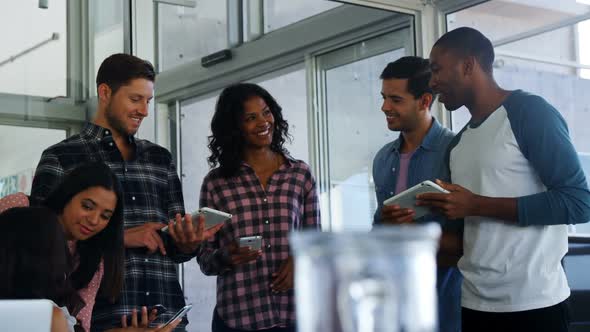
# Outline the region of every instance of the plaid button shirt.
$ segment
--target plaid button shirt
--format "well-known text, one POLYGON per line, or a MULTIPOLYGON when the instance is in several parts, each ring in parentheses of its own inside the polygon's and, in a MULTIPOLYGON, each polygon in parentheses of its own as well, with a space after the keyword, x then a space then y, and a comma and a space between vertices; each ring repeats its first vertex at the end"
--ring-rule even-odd
POLYGON ((292 326, 295 321, 293 290, 283 293, 273 294, 271 290, 272 274, 278 271, 281 265, 290 256, 290 248, 288 238, 290 231, 306 228, 320 229, 320 214, 315 182, 308 165, 301 161, 289 159, 269 179, 265 191, 253 169, 244 163, 236 177, 224 179, 216 168, 205 177, 201 190, 200 206, 214 208, 234 215, 211 241, 202 244, 197 255, 197 259, 203 272, 208 275, 217 275, 217 312, 227 325, 232 328, 251 330, 265 329, 277 326, 292 326), (231 268, 229 264, 229 254, 225 248, 231 241, 237 241, 240 237, 262 235, 262 256, 255 261, 231 268))
MULTIPOLYGON (((163 148, 148 141, 129 137, 130 142, 136 146, 136 159, 129 161, 124 161, 109 130, 88 122, 79 135, 75 135, 51 147, 44 151, 34 177, 31 196, 33 202, 38 204, 43 201, 67 173, 84 162, 93 161, 102 161, 109 165, 121 183, 124 191, 124 228, 139 226, 147 222, 161 222, 166 223, 178 213, 184 214, 183 199, 180 182, 170 152, 163 148)), ((185 305, 184 297, 178 281, 177 264, 188 260, 192 257, 178 252, 172 240, 167 235, 162 234, 168 256, 163 256, 158 252, 150 255, 145 248, 125 249, 125 280, 122 292, 117 303, 112 304, 105 300, 98 298, 94 307, 92 319, 92 330, 102 331, 108 328, 120 326, 120 317, 124 314, 130 315, 132 309, 145 305, 149 307, 158 304, 164 305, 169 311, 159 316, 157 322, 164 322, 185 305)), ((187 324, 186 320, 178 326, 182 328, 187 324)))

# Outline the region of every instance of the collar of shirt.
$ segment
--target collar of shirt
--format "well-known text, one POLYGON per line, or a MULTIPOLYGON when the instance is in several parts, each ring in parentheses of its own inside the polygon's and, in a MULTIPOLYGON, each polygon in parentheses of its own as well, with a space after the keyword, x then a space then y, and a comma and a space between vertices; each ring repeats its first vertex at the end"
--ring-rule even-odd
MULTIPOLYGON (((286 153, 281 153, 282 156, 286 158, 285 159, 286 163, 280 165, 279 169, 283 167, 283 165, 286 165, 287 168, 289 168, 293 166, 293 164, 296 160, 288 154, 286 153)), ((252 169, 251 165, 248 164, 244 161, 242 161, 241 165, 249 169, 252 169)))
MULTIPOLYGON (((97 141, 108 140, 114 140, 112 137, 112 130, 103 127, 90 122, 87 122, 79 135, 85 139, 97 141)), ((148 141, 137 139, 133 136, 128 136, 127 138, 130 145, 135 145, 137 155, 141 154, 151 146, 148 141)))
MULTIPOLYGON (((443 133, 444 129, 441 124, 437 121, 435 117, 432 117, 433 121, 431 128, 428 131, 426 135, 422 141, 420 147, 426 150, 436 150, 441 147, 442 140, 440 140, 440 137, 443 133)), ((392 151, 395 151, 399 152, 400 148, 403 143, 403 135, 399 134, 399 139, 395 140, 392 146, 392 151)))

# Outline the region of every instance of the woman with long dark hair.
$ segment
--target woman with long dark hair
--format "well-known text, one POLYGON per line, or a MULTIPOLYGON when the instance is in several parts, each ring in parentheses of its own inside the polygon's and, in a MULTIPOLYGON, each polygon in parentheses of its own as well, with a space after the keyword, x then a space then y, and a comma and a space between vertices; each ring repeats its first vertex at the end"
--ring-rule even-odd
POLYGON ((53 301, 56 307, 64 311, 54 310, 52 331, 73 331, 76 319, 69 314, 76 315, 84 304, 66 277, 70 271, 70 264, 63 230, 54 213, 50 209, 39 207, 15 207, 0 213, 0 265, 2 269, 0 276, 0 299, 47 299, 53 301), (56 328, 56 323, 62 325, 56 328))
POLYGON ((294 331, 295 325, 293 290, 293 261, 289 253, 288 235, 292 231, 306 227, 320 229, 319 209, 315 183, 309 167, 305 162, 291 158, 283 145, 289 139, 288 124, 282 115, 282 109, 272 96, 263 88, 254 84, 237 84, 224 89, 218 100, 211 125, 212 134, 209 138, 211 154, 208 160, 212 169, 205 178, 201 189, 200 206, 214 208, 234 215, 216 235, 214 240, 203 244, 196 257, 203 272, 208 275, 217 275, 217 304, 214 311, 212 328, 214 332, 254 330, 277 331, 294 331), (240 237, 261 236, 261 248, 240 247, 240 237))
POLYGON ((70 250, 74 258, 74 270, 69 276, 69 280, 85 302, 84 308, 78 313, 77 317, 84 329, 89 332, 93 306, 97 295, 115 302, 123 283, 124 258, 123 235, 123 198, 120 185, 116 177, 107 165, 101 162, 91 162, 80 166, 68 174, 63 181, 48 197, 42 204, 57 214, 59 221, 63 227, 70 250))
MULTIPOLYGON (((88 330, 78 324, 76 318, 88 305, 88 298, 82 299, 84 293, 74 288, 71 283, 76 279, 67 277, 72 275, 72 257, 66 244, 68 236, 62 221, 52 210, 45 207, 12 207, 0 213, 0 266, 3 270, 0 274, 0 300, 11 300, 44 299, 51 300, 55 307, 53 311, 51 332, 67 332, 88 330)), ((141 315, 141 322, 134 311, 131 321, 131 326, 127 327, 125 315, 122 320, 123 328, 109 330, 109 332, 129 332, 133 331, 158 332, 170 332, 181 322, 177 320, 163 328, 146 328, 149 323, 153 318, 148 317, 145 306, 141 315)), ((76 201, 74 196, 71 201, 76 201)))

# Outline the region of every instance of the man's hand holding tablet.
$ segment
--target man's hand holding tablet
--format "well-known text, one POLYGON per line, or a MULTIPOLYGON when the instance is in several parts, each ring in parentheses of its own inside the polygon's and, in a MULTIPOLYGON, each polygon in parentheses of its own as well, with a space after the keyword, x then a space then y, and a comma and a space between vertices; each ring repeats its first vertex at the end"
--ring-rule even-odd
POLYGON ((445 195, 449 193, 447 190, 431 181, 427 180, 416 185, 384 201, 381 216, 382 223, 387 224, 398 224, 411 223, 416 219, 431 213, 429 206, 418 206, 416 198, 419 195, 429 193, 441 195, 445 195))
POLYGON ((460 219, 469 216, 487 215, 491 212, 487 211, 479 211, 478 208, 485 206, 486 198, 475 194, 460 185, 447 183, 440 180, 436 180, 437 184, 448 192, 447 194, 433 193, 423 193, 417 196, 416 205, 422 208, 429 207, 441 212, 447 219, 460 219))

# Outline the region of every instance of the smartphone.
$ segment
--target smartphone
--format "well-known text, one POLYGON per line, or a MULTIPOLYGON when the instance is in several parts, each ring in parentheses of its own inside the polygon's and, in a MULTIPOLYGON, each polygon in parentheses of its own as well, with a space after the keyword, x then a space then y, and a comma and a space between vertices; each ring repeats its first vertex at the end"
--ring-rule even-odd
POLYGON ((250 247, 252 251, 253 250, 260 250, 262 246, 262 236, 258 235, 257 236, 253 236, 241 237, 239 240, 239 246, 242 247, 250 247))
POLYGON ((167 326, 173 322, 177 319, 181 318, 187 314, 192 308, 192 304, 189 304, 185 306, 173 315, 161 328, 163 328, 167 326))
MULTIPOLYGON (((192 214, 193 226, 196 228, 198 225, 198 216, 203 215, 205 219, 205 228, 207 229, 221 223, 223 223, 227 220, 232 218, 232 214, 216 210, 211 208, 203 207, 196 212, 192 214)), ((168 233, 168 226, 166 226, 160 230, 168 233)))

